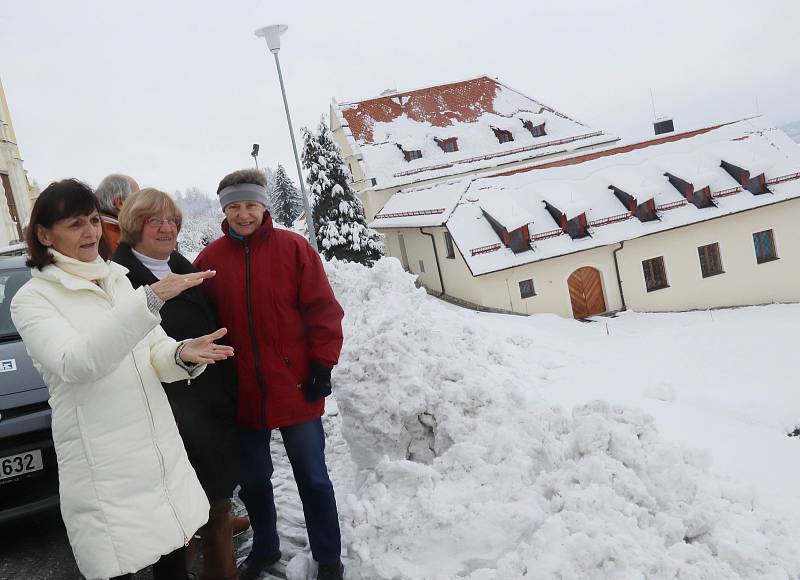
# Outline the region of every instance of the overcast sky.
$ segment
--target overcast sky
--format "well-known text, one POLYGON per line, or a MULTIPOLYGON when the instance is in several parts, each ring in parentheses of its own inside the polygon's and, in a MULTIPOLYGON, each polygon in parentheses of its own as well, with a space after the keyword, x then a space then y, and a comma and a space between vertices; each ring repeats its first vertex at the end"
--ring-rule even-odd
POLYGON ((351 1, 205 0, 67 1, 0 0, 0 71, 27 171, 41 185, 72 175, 95 185, 107 172, 128 172, 144 184, 171 191, 196 186, 212 194, 225 172, 252 165, 251 145, 261 143, 260 164, 283 163, 294 177, 295 169, 274 62, 263 40, 253 36, 254 29, 273 22, 289 24, 280 55, 295 129, 317 125, 321 113, 327 115, 331 97, 344 102, 375 96, 387 88, 410 89, 487 74, 590 125, 624 136, 648 134, 652 120, 651 88, 658 115, 674 115, 677 131, 763 112, 777 125, 800 119, 800 1, 796 0, 558 0, 453 0, 351 1))

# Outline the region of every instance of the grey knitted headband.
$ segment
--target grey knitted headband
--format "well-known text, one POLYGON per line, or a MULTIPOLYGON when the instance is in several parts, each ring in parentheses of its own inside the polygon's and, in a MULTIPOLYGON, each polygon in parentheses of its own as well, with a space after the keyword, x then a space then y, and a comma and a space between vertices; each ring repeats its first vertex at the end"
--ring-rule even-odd
POLYGON ((228 204, 244 201, 253 201, 258 202, 268 207, 267 189, 259 184, 245 183, 231 185, 225 188, 218 193, 220 203, 223 210, 228 204))

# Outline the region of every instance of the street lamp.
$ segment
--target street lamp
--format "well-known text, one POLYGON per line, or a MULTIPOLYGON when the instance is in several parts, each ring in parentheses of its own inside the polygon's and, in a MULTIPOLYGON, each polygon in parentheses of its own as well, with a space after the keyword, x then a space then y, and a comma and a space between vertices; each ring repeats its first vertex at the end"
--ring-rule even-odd
POLYGON ((288 30, 288 25, 277 24, 264 27, 255 31, 255 36, 265 38, 267 44, 270 51, 274 56, 284 104, 288 126, 292 144, 302 196, 306 218, 306 222, 310 241, 315 250, 319 251, 309 203, 306 191, 292 125, 281 69, 278 54, 280 47, 280 36, 288 30))
POLYGON ((259 151, 259 144, 255 143, 252 148, 251 155, 254 159, 256 167, 256 169, 259 169, 258 165, 258 161, 257 159, 259 151))

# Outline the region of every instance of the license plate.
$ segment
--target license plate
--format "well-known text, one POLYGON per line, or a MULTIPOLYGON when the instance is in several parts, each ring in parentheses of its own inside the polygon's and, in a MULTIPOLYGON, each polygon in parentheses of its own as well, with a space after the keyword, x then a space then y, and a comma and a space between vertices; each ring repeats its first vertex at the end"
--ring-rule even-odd
POLYGON ((41 451, 37 449, 10 456, 0 457, 0 480, 9 479, 44 469, 41 451))

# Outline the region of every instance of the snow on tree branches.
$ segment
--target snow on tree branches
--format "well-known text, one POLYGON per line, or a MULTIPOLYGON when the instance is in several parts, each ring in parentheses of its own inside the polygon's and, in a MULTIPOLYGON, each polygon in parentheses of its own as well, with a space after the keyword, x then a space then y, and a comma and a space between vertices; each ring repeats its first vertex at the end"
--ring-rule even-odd
POLYGON ((273 178, 273 186, 270 193, 271 207, 271 214, 276 221, 288 228, 292 226, 293 223, 303 210, 303 204, 297 189, 287 174, 283 166, 279 164, 273 178))
POLYGON ((327 260, 333 258, 370 265, 383 255, 383 236, 367 226, 362 203, 349 184, 350 174, 325 122, 321 121, 316 134, 306 128, 302 130, 304 142, 302 157, 310 190, 310 204, 312 208, 312 216, 321 252, 327 260))
POLYGON ((194 186, 182 192, 176 190, 175 201, 183 215, 182 227, 178 237, 178 249, 185 254, 196 254, 212 241, 222 235, 222 231, 220 225, 224 216, 219 205, 218 200, 207 195, 194 186))

